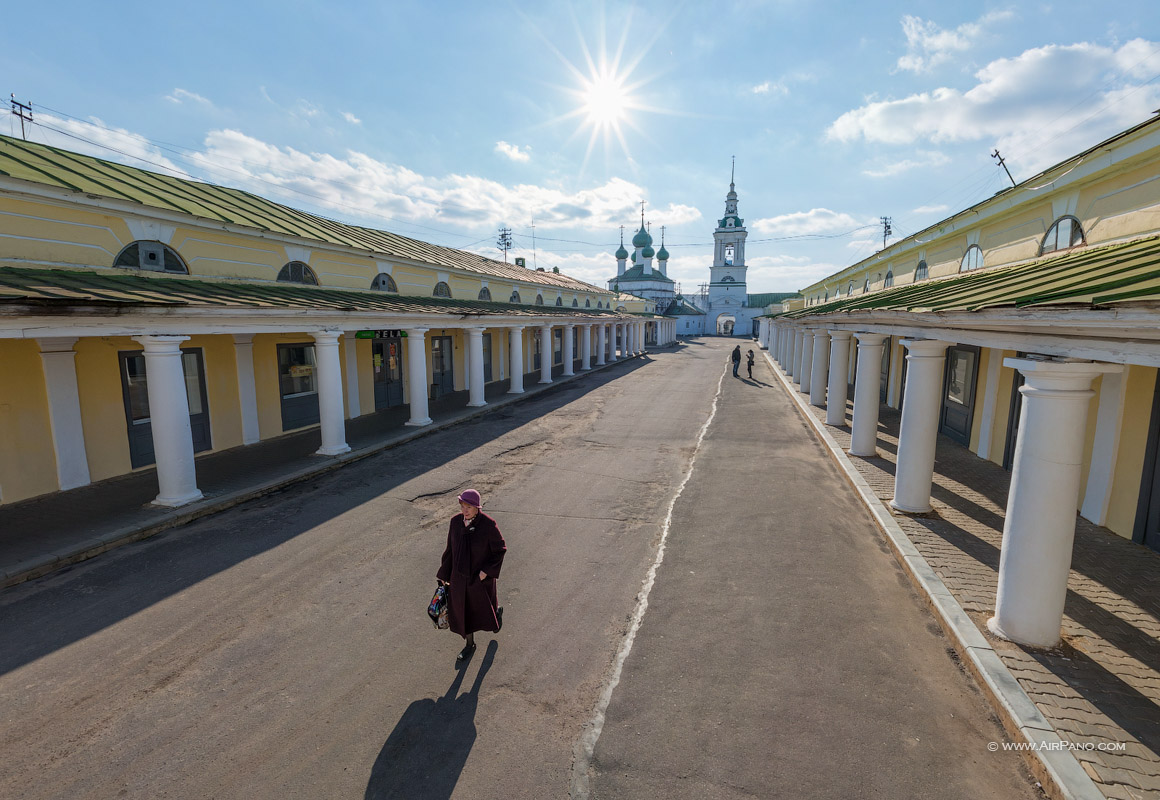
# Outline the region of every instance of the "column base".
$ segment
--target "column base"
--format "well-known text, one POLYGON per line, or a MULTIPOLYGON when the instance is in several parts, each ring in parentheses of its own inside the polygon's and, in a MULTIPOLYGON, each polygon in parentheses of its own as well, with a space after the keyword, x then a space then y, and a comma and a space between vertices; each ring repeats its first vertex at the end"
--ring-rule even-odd
POLYGON ((925 508, 913 508, 904 506, 898 503, 895 498, 889 501, 890 508, 905 514, 923 514, 931 512, 933 509, 928 503, 925 508))
POLYGON ((1047 643, 1041 642, 1026 641, 1012 636, 1004 631, 998 623, 997 616, 993 616, 987 620, 987 627, 990 632, 996 636, 1005 640, 1026 646, 1049 649, 1057 646, 1062 639, 1058 637, 1053 641, 1047 643))
POLYGON ((551 384, 553 381, 549 379, 550 380, 545 380, 541 379, 541 380, 537 382, 540 386, 541 385, 551 384))
POLYGON ((320 447, 315 453, 319 455, 330 456, 338 455, 350 452, 351 448, 348 444, 344 443, 342 445, 329 447, 320 447))
POLYGON ((566 372, 562 373, 561 377, 571 377, 575 375, 575 372, 566 372))
POLYGON ((487 403, 482 401, 475 403, 468 403, 466 407, 482 407, 487 405, 487 403))
POLYGON ((505 394, 514 394, 516 395, 525 393, 525 390, 521 388, 521 389, 517 390, 513 389, 511 389, 505 394))
POLYGON ((168 497, 158 496, 150 504, 170 508, 182 506, 203 498, 203 493, 199 490, 190 494, 178 497, 168 497))
POLYGON ((872 451, 867 453, 857 451, 852 448, 846 452, 850 455, 864 458, 877 457, 877 452, 876 448, 872 451))
POLYGON ((419 427, 428 425, 432 423, 432 419, 428 417, 423 419, 413 419, 406 422, 405 426, 419 427))

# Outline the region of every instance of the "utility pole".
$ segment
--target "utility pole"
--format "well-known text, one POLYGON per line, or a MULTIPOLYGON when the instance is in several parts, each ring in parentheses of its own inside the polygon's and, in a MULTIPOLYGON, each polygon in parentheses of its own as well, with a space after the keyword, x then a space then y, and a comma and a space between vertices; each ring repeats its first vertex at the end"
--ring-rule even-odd
POLYGON ((497 248, 504 252, 505 263, 507 263, 507 255, 512 246, 512 236, 511 229, 507 227, 500 227, 497 242, 497 248))
MULTIPOLYGON (((536 254, 535 231, 535 224, 533 219, 531 223, 532 236, 533 242, 533 268, 537 268, 536 254)), ((506 260, 506 254, 505 256, 505 262, 506 260)))
POLYGON ((1013 188, 1016 184, 1008 169, 1005 165, 1005 161, 996 148, 991 155, 993 158, 997 159, 1000 166, 1002 166, 1012 184, 1013 188))
POLYGON ((32 123, 33 119, 31 103, 25 104, 16 100, 13 92, 11 95, 11 112, 21 120, 21 129, 22 139, 26 140, 25 122, 32 123))
POLYGON ((885 249, 887 243, 887 239, 892 233, 892 219, 884 216, 879 218, 883 227, 883 249, 885 249))

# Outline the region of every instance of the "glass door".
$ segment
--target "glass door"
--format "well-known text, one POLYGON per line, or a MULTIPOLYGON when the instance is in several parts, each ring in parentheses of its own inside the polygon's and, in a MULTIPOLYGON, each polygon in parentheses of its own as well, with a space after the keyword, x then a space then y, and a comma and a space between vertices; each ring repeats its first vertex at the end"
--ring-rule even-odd
MULTIPOLYGON (((131 465, 135 468, 151 465, 155 460, 147 386, 146 361, 142 351, 119 352, 120 372, 126 416, 131 465)), ((210 450, 212 446, 202 349, 198 348, 182 349, 182 365, 190 417, 191 436, 195 453, 210 450)))
POLYGON ((277 348, 281 413, 283 430, 287 431, 319 423, 320 418, 315 369, 315 352, 313 344, 279 344, 277 348))
POLYGON ((452 338, 447 336, 432 337, 432 378, 431 395, 432 399, 437 399, 454 391, 453 370, 453 351, 452 338))
POLYGON ((485 384, 493 381, 492 370, 492 334, 484 332, 482 346, 484 380, 485 384))
POLYGON ((403 405, 404 399, 401 365, 401 353, 402 349, 400 336, 372 340, 372 367, 375 409, 379 409, 403 405))
POLYGON ((974 409, 977 378, 977 371, 980 349, 974 346, 957 345, 948 349, 945 366, 944 395, 939 430, 962 445, 969 445, 974 409))

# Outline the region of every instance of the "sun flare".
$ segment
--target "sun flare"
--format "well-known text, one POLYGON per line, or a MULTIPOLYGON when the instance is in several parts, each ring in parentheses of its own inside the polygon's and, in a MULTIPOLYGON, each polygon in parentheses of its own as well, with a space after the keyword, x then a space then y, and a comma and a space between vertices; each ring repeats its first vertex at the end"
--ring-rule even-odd
POLYGON ((623 80, 612 74, 602 73, 589 80, 583 90, 583 108, 590 124, 598 128, 616 127, 624 118, 629 102, 628 94, 623 85, 623 80))

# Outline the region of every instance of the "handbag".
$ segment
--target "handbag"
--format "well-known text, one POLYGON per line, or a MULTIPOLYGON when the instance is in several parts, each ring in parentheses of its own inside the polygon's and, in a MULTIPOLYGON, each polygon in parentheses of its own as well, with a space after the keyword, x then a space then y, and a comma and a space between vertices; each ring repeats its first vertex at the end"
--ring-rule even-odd
POLYGON ((434 626, 438 629, 447 629, 449 627, 446 592, 446 587, 440 582, 428 606, 427 612, 434 626))

